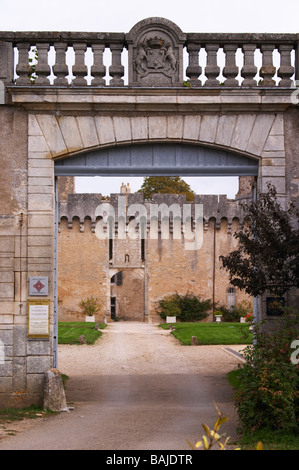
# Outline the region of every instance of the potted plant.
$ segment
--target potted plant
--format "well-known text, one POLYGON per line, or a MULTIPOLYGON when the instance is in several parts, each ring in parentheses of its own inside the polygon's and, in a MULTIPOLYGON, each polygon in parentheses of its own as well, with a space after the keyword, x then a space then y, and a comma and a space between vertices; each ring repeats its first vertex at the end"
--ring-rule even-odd
POLYGON ((87 322, 95 322, 95 314, 100 312, 101 308, 101 304, 98 298, 95 298, 91 297, 84 300, 82 299, 80 303, 79 304, 80 309, 81 308, 82 312, 85 316, 86 323, 87 322))
POLYGON ((245 321, 245 322, 250 324, 249 329, 251 332, 253 329, 253 324, 252 326, 253 320, 253 313, 250 313, 248 314, 244 317, 245 321))
POLYGON ((245 317, 245 321, 248 322, 252 322, 253 320, 253 313, 248 313, 245 317))
POLYGON ((221 322, 222 316, 222 315, 221 311, 215 311, 214 314, 216 322, 221 322))
POLYGON ((159 313, 162 318, 165 318, 167 324, 168 323, 175 323, 177 318, 180 314, 181 313, 179 304, 180 300, 178 293, 177 294, 171 295, 164 297, 165 298, 159 300, 159 313))

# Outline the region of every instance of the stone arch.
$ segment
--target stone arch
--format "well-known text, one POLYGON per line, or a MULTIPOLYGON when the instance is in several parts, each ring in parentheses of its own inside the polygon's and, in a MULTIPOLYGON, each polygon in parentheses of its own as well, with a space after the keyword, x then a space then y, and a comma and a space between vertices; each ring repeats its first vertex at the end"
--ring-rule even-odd
POLYGON ((101 148, 140 143, 173 142, 177 143, 181 142, 217 148, 253 158, 260 159, 263 155, 263 151, 270 150, 271 137, 275 135, 278 117, 270 113, 243 114, 237 113, 235 115, 227 114, 171 115, 127 116, 77 116, 31 115, 29 123, 31 133, 35 134, 34 144, 54 159, 67 158, 77 154, 101 148))
MULTIPOLYGON (((200 145, 255 159, 259 161, 259 171, 258 186, 263 190, 268 190, 266 185, 268 181, 275 185, 278 193, 281 197, 285 197, 285 158, 283 114, 279 112, 275 114, 270 112, 228 112, 222 111, 222 113, 185 113, 171 114, 125 115, 112 116, 108 115, 79 115, 29 114, 29 158, 36 158, 37 154, 44 159, 52 159, 52 164, 60 159, 72 158, 73 156, 94 150, 125 145, 168 142, 200 145)), ((43 206, 48 207, 47 200, 43 196, 43 206)), ((135 99, 137 105, 138 99, 137 95, 135 99)))

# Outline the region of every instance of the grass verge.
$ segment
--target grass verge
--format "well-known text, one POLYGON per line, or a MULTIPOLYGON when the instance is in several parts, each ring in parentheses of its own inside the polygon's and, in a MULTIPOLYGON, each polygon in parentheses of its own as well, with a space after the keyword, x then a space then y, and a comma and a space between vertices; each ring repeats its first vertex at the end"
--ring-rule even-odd
POLYGON ((31 406, 24 409, 14 409, 12 408, 0 409, 0 440, 1 436, 16 435, 17 431, 14 428, 14 424, 27 420, 33 419, 44 418, 49 416, 55 414, 55 413, 49 410, 46 411, 41 408, 35 406, 31 406))
POLYGON ((26 419, 34 419, 42 417, 49 413, 53 414, 52 412, 43 410, 43 409, 35 406, 31 406, 24 409, 14 409, 12 408, 0 409, 0 424, 7 423, 12 423, 15 421, 20 421, 26 419))
MULTIPOLYGON (((58 344, 80 344, 80 336, 84 335, 88 345, 92 345, 103 333, 99 330, 95 329, 95 323, 91 322, 58 322, 58 344)), ((106 324, 98 324, 99 329, 104 329, 106 326, 106 324)))
MULTIPOLYGON (((186 322, 179 323, 175 323, 175 329, 171 333, 184 345, 190 345, 192 336, 196 336, 200 345, 215 345, 222 344, 220 345, 248 344, 252 344, 252 334, 250 333, 248 324, 234 323, 218 323, 214 322, 209 323, 193 322, 186 322)), ((159 325, 161 327, 165 329, 169 329, 169 324, 164 323, 159 325)))

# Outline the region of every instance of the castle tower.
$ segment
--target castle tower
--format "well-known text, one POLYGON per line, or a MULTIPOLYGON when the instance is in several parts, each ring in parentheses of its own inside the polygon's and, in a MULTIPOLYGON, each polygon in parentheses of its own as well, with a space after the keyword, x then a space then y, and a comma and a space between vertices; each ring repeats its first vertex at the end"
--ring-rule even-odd
POLYGON ((59 201, 67 201, 68 197, 68 193, 69 194, 75 193, 75 177, 73 176, 59 176, 57 179, 58 183, 58 187, 59 201))
POLYGON ((237 194, 236 195, 236 199, 252 197, 252 194, 254 182, 254 176, 240 176, 239 179, 239 189, 237 194))
POLYGON ((131 193, 131 187, 130 189, 129 184, 128 182, 126 186, 123 182, 120 189, 120 193, 122 194, 126 194, 131 193))

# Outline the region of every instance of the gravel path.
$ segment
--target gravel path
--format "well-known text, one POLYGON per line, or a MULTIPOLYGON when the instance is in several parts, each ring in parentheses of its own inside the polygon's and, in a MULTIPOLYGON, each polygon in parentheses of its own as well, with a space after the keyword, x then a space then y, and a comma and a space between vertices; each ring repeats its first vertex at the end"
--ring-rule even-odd
POLYGON ((233 439, 236 435, 237 419, 233 404, 231 388, 227 382, 226 373, 238 366, 240 359, 236 354, 244 347, 232 346, 181 346, 168 330, 163 330, 152 324, 129 322, 110 323, 94 346, 59 346, 58 367, 61 372, 67 374, 70 378, 67 384, 66 398, 75 410, 36 422, 20 425, 18 433, 14 436, 0 440, 0 449, 64 449, 125 450, 190 449, 186 440, 194 442, 202 436, 202 423, 213 425, 217 417, 213 402, 214 400, 220 409, 229 419, 222 430, 233 439))

